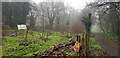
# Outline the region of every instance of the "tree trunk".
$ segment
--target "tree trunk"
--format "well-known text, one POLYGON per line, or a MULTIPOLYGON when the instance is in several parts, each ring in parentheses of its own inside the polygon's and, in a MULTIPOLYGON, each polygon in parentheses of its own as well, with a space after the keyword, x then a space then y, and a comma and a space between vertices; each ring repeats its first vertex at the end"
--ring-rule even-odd
POLYGON ((53 27, 53 21, 50 21, 49 29, 50 28, 52 31, 53 27))
POLYGON ((33 30, 34 30, 35 26, 34 28, 35 24, 35 20, 34 20, 33 16, 31 16, 30 21, 30 29, 33 30))

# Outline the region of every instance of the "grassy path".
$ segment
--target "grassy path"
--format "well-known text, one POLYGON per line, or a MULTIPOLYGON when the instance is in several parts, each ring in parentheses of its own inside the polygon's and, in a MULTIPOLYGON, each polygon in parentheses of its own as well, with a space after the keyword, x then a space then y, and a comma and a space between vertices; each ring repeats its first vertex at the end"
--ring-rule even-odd
MULTIPOLYGON (((110 55, 108 56, 118 56, 118 45, 115 44, 111 41, 104 38, 100 36, 98 35, 100 34, 94 34, 94 35, 96 39, 100 44, 104 50, 108 52, 110 55)), ((105 56, 106 56, 106 55, 105 54, 105 56)))

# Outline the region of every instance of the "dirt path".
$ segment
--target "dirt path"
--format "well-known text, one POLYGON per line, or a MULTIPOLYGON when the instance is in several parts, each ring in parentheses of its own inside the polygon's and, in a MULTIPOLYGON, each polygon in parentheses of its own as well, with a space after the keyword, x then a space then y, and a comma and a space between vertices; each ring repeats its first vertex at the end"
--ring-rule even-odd
POLYGON ((110 55, 108 56, 118 56, 118 45, 114 44, 111 40, 108 40, 104 38, 97 34, 94 34, 94 36, 96 39, 100 44, 105 51, 108 51, 106 52, 110 55))

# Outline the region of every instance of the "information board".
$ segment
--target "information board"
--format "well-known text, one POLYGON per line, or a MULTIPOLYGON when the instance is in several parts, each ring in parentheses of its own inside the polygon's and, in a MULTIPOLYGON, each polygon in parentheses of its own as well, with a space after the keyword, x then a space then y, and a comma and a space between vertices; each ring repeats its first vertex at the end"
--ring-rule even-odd
POLYGON ((23 29, 27 29, 27 26, 25 25, 17 25, 18 29, 19 30, 23 29))

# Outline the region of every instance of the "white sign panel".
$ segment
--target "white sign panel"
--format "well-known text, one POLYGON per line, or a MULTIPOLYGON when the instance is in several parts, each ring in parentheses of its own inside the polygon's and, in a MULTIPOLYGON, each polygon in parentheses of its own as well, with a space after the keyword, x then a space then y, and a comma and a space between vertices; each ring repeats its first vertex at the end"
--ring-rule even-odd
POLYGON ((23 29, 27 29, 27 26, 25 25, 17 25, 18 29, 19 30, 23 29))

